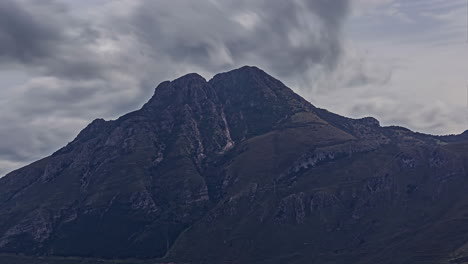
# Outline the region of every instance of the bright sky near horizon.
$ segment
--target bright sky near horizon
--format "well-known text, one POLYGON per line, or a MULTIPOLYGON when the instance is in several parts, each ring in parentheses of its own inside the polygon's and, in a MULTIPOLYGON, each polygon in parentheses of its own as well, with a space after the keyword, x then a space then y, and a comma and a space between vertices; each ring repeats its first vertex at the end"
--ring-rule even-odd
POLYGON ((462 133, 468 126, 467 95, 468 77, 467 2, 463 0, 211 0, 196 1, 188 0, 82 0, 1 0, 0 5, 0 93, 0 175, 50 154, 73 139, 86 124, 98 117, 113 119, 139 107, 150 98, 158 83, 195 71, 209 79, 216 73, 247 65, 255 65, 278 78, 317 106, 350 117, 375 116, 384 125, 401 125, 416 131, 437 134, 462 133))

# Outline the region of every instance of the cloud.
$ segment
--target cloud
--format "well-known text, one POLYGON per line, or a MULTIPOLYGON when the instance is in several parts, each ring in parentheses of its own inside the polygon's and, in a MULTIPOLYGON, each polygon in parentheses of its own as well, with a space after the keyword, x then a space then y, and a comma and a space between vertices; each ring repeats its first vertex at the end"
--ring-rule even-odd
POLYGON ((359 116, 365 115, 368 113, 373 113, 378 117, 385 117, 385 121, 384 125, 395 125, 409 127, 417 127, 424 131, 433 131, 433 133, 441 135, 447 134, 447 128, 455 123, 463 126, 466 122, 466 109, 463 107, 455 107, 448 105, 441 101, 437 101, 430 105, 422 104, 409 104, 412 102, 401 98, 375 98, 372 100, 366 100, 352 107, 351 111, 355 113, 359 116), (402 101, 406 102, 408 104, 401 104, 402 101), (414 109, 420 109, 417 111, 414 109))
POLYGON ((40 58, 44 58, 53 52, 53 51, 61 41, 63 36, 60 28, 54 25, 54 21, 47 19, 41 19, 41 14, 57 12, 59 13, 63 12, 62 6, 50 1, 42 1, 40 6, 33 2, 29 3, 32 6, 30 10, 25 7, 26 3, 19 1, 4 0, 0 2, 0 60, 3 62, 12 62, 30 63, 40 58))
POLYGON ((24 165, 24 163, 22 162, 13 162, 5 160, 0 160, 0 175, 4 175, 9 172, 20 167, 24 165))
POLYGON ((213 1, 195 2, 186 0, 177 2, 159 1, 143 1, 133 15, 133 22, 129 31, 135 32, 136 37, 148 46, 150 54, 156 58, 168 60, 211 72, 229 69, 244 64, 256 64, 282 77, 301 76, 304 71, 319 64, 334 67, 341 53, 341 43, 340 34, 342 22, 346 17, 349 3, 345 0, 329 1, 316 0, 298 1, 261 0, 249 1, 213 1))
POLYGON ((306 74, 316 69, 328 69, 332 71, 339 63, 342 53, 342 27, 350 9, 350 0, 295 0, 291 1, 273 0, 221 0, 199 1, 184 0, 176 1, 166 0, 154 1, 146 0, 94 1, 48 0, 0 0, 0 75, 8 75, 7 87, 0 89, 0 122, 7 125, 0 126, 0 174, 19 164, 24 164, 51 153, 71 140, 85 124, 96 117, 113 118, 139 107, 150 97, 155 86, 163 80, 172 79, 189 72, 198 72, 207 76, 247 64, 256 65, 285 80, 307 79, 306 74))

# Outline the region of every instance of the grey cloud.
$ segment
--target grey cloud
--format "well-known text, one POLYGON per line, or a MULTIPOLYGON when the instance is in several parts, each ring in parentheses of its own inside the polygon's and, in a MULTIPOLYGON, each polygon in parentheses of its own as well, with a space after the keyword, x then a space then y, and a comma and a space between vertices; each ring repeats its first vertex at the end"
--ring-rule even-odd
POLYGON ((349 8, 349 0, 296 0, 292 1, 266 0, 159 1, 141 0, 108 1, 101 9, 90 6, 80 10, 64 0, 0 0, 0 69, 14 69, 27 73, 30 77, 25 83, 13 89, 0 90, 0 96, 9 100, 0 106, 0 122, 10 125, 0 127, 0 167, 27 162, 49 154, 72 139, 85 124, 96 117, 113 118, 141 106, 150 96, 157 83, 190 72, 197 71, 207 76, 247 64, 256 65, 283 79, 292 80, 299 78, 318 66, 333 69, 342 55, 341 28, 349 8))
POLYGON ((53 0, 41 0, 37 1, 25 0, 5 0, 0 2, 0 63, 22 67, 44 75, 49 75, 66 79, 78 79, 100 78, 104 73, 112 68, 95 48, 98 40, 104 32, 100 32, 90 21, 75 16, 66 4, 53 0))
POLYGON ((169 56, 168 60, 195 65, 212 72, 247 64, 256 64, 282 77, 300 77, 302 73, 319 64, 333 68, 341 54, 341 43, 340 34, 342 22, 347 17, 349 2, 345 0, 328 1, 318 0, 296 1, 265 0, 243 1, 195 2, 186 0, 175 3, 167 2, 143 1, 133 16, 132 31, 150 48, 154 57, 169 56))
POLYGON ((106 41, 114 36, 104 28, 100 28, 88 17, 76 17, 64 3, 46 0, 36 1, 7 1, 0 1, 0 69, 15 70, 25 72, 30 76, 25 83, 14 88, 6 87, 0 91, 0 96, 5 99, 0 106, 0 122, 7 125, 0 126, 0 164, 2 172, 16 164, 23 164, 44 156, 48 155, 71 140, 86 123, 98 116, 112 118, 138 106, 143 88, 139 86, 141 75, 136 68, 138 64, 126 58, 124 54, 118 53, 109 54, 101 51, 102 46, 98 41, 106 41), (129 68, 127 63, 132 63, 129 68))
POLYGON ((466 111, 461 107, 452 106, 439 103, 439 104, 424 105, 415 103, 411 100, 407 98, 373 98, 372 100, 368 100, 358 102, 348 111, 359 117, 366 116, 372 113, 379 119, 385 119, 384 125, 395 125, 409 127, 418 131, 432 131, 433 134, 443 135, 447 134, 447 128, 457 128, 463 132, 466 121, 466 111))
POLYGON ((4 160, 0 160, 0 177, 11 171, 16 168, 20 167, 21 166, 25 164, 21 162, 13 162, 4 160))
POLYGON ((20 1, 6 0, 0 2, 0 61, 4 62, 7 61, 11 62, 30 63, 36 60, 47 56, 54 52, 54 48, 59 45, 63 38, 61 28, 49 22, 50 21, 41 16, 41 9, 48 9, 52 12, 63 12, 63 6, 51 1, 36 1, 40 3, 28 3, 20 1), (29 5, 38 6, 35 4, 40 4, 41 7, 33 10, 29 10, 29 5))
MULTIPOLYGON (((52 151, 56 150, 58 140, 62 144, 66 143, 69 139, 69 135, 87 123, 84 120, 76 119, 54 117, 54 118, 45 117, 41 118, 37 118, 32 122, 19 122, 10 118, 6 118, 2 117, 2 122, 11 120, 7 126, 3 126, 0 130, 0 136, 4 139, 0 143, 0 162, 21 163, 27 163, 51 154, 52 151), (55 150, 50 148, 55 146, 55 150)), ((12 118, 20 118, 20 116, 15 116, 12 118)))

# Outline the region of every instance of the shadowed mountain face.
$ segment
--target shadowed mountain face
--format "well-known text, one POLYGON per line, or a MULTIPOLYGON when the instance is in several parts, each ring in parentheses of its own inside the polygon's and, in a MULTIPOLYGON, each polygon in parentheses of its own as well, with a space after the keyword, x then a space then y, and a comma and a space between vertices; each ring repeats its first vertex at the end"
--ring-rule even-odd
POLYGON ((190 74, 157 87, 153 98, 140 109, 113 121, 95 120, 78 135, 74 141, 50 156, 9 174, 0 180, 0 252, 38 256, 71 256, 93 258, 158 258, 162 261, 181 263, 464 263, 468 255, 468 177, 467 173, 468 143, 466 135, 442 137, 419 134, 400 127, 383 127, 373 118, 349 119, 313 106, 277 80, 255 67, 244 67, 230 72, 219 74, 209 81, 196 74, 190 74))

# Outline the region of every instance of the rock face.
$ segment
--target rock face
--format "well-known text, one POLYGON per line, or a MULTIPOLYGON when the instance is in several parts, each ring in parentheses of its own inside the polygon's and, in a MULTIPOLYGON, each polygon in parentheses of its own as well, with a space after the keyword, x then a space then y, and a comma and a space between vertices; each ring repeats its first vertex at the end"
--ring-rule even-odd
POLYGON ((419 134, 400 127, 383 127, 373 118, 349 119, 313 106, 277 80, 255 67, 244 67, 233 71, 219 74, 209 81, 196 74, 190 74, 173 81, 163 82, 156 88, 154 96, 140 109, 113 121, 94 120, 69 144, 50 156, 9 174, 0 180, 0 253, 18 253, 34 256, 70 256, 94 258, 161 258, 162 262, 189 263, 450 263, 461 263, 467 254, 468 228, 466 221, 468 206, 468 177, 467 173, 468 143, 465 135, 441 137, 419 134))

